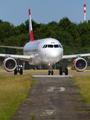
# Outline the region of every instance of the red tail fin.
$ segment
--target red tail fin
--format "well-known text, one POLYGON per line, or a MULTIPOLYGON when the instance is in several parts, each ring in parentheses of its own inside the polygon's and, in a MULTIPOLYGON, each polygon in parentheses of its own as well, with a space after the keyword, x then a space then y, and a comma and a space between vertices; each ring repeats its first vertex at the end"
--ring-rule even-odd
POLYGON ((29 41, 34 41, 33 36, 32 24, 31 19, 31 12, 29 8, 29 41))

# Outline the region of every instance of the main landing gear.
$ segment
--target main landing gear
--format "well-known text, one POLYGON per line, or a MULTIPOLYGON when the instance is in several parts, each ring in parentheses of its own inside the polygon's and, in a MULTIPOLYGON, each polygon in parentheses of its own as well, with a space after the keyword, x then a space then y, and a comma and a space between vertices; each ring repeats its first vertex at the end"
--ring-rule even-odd
POLYGON ((59 70, 59 75, 63 75, 61 74, 65 73, 65 75, 68 75, 67 63, 68 63, 65 58, 62 62, 61 60, 61 66, 59 70))
POLYGON ((67 67, 63 68, 61 65, 59 72, 59 75, 62 75, 64 71, 65 75, 68 75, 68 71, 67 67))
POLYGON ((17 75, 18 71, 19 72, 21 76, 23 74, 23 70, 22 66, 19 65, 19 59, 17 63, 18 63, 18 64, 15 70, 14 71, 14 75, 17 75))
POLYGON ((52 66, 49 66, 48 76, 49 75, 51 74, 52 76, 54 73, 52 69, 52 66))
POLYGON ((14 75, 17 75, 18 71, 19 72, 21 76, 23 74, 23 70, 22 67, 17 68, 19 67, 17 67, 14 71, 14 75))
MULTIPOLYGON (((61 74, 65 73, 65 75, 68 75, 68 70, 65 64, 64 64, 60 67, 59 71, 59 75, 63 75, 61 74)), ((54 73, 52 69, 52 66, 49 66, 48 76, 49 75, 54 75, 54 73)))

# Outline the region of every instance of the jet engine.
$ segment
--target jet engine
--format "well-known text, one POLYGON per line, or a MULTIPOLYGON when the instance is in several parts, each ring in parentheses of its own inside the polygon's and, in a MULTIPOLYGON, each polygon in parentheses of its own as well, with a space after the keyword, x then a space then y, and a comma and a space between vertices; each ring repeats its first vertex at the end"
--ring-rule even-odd
POLYGON ((83 58, 80 57, 76 58, 73 62, 73 66, 75 70, 79 72, 82 72, 86 69, 87 65, 87 61, 83 58))
POLYGON ((10 57, 6 58, 3 62, 3 66, 6 71, 11 72, 15 70, 17 66, 17 63, 15 59, 10 57))

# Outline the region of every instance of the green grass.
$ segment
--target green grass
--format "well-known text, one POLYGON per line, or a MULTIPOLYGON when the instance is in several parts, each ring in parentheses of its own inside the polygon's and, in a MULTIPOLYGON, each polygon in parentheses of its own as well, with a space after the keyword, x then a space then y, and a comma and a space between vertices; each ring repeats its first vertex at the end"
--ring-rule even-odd
POLYGON ((28 92, 31 87, 31 86, 34 82, 31 76, 29 75, 21 75, 23 76, 18 75, 16 76, 0 76, 0 120, 6 120, 10 119, 11 115, 15 114, 18 108, 18 105, 25 100, 26 97, 28 96, 28 92))
MULTIPOLYGON (((30 69, 32 70, 23 70, 23 72, 48 72, 48 68, 47 70, 36 70, 30 69)), ((8 72, 3 69, 1 69, 0 72, 8 72)), ((59 70, 52 70, 55 72, 59 72, 59 70)))
POLYGON ((36 115, 32 115, 31 119, 32 117, 32 120, 35 120, 33 119, 37 116, 36 115))
MULTIPOLYGON (((22 70, 25 72, 48 72, 48 68, 47 70, 35 70, 31 69, 29 70, 22 70)), ((0 72, 8 72, 3 69, 0 69, 0 72)), ((55 70, 53 69, 54 72, 59 72, 59 70, 57 69, 55 70)), ((75 72, 75 70, 69 70, 69 72, 75 72)), ((90 70, 85 70, 85 72, 90 72, 90 70)))
POLYGON ((83 94, 82 95, 82 97, 81 101, 85 102, 90 104, 90 75, 74 75, 75 81, 77 85, 80 89, 79 88, 79 93, 83 94))
MULTIPOLYGON (((24 72, 48 72, 48 68, 47 70, 24 70, 24 72)), ((52 70, 55 72, 59 72, 59 70, 52 70)))

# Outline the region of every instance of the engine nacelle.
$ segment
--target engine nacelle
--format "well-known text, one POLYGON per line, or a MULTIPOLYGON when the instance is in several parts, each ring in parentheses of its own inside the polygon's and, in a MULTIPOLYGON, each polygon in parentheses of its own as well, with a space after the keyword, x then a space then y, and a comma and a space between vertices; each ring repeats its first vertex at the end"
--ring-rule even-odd
POLYGON ((79 57, 73 61, 73 66, 75 70, 79 72, 82 72, 86 69, 87 65, 87 61, 83 58, 79 57))
POLYGON ((17 63, 15 59, 10 57, 6 58, 3 62, 3 66, 6 71, 11 72, 15 70, 17 66, 17 63))

